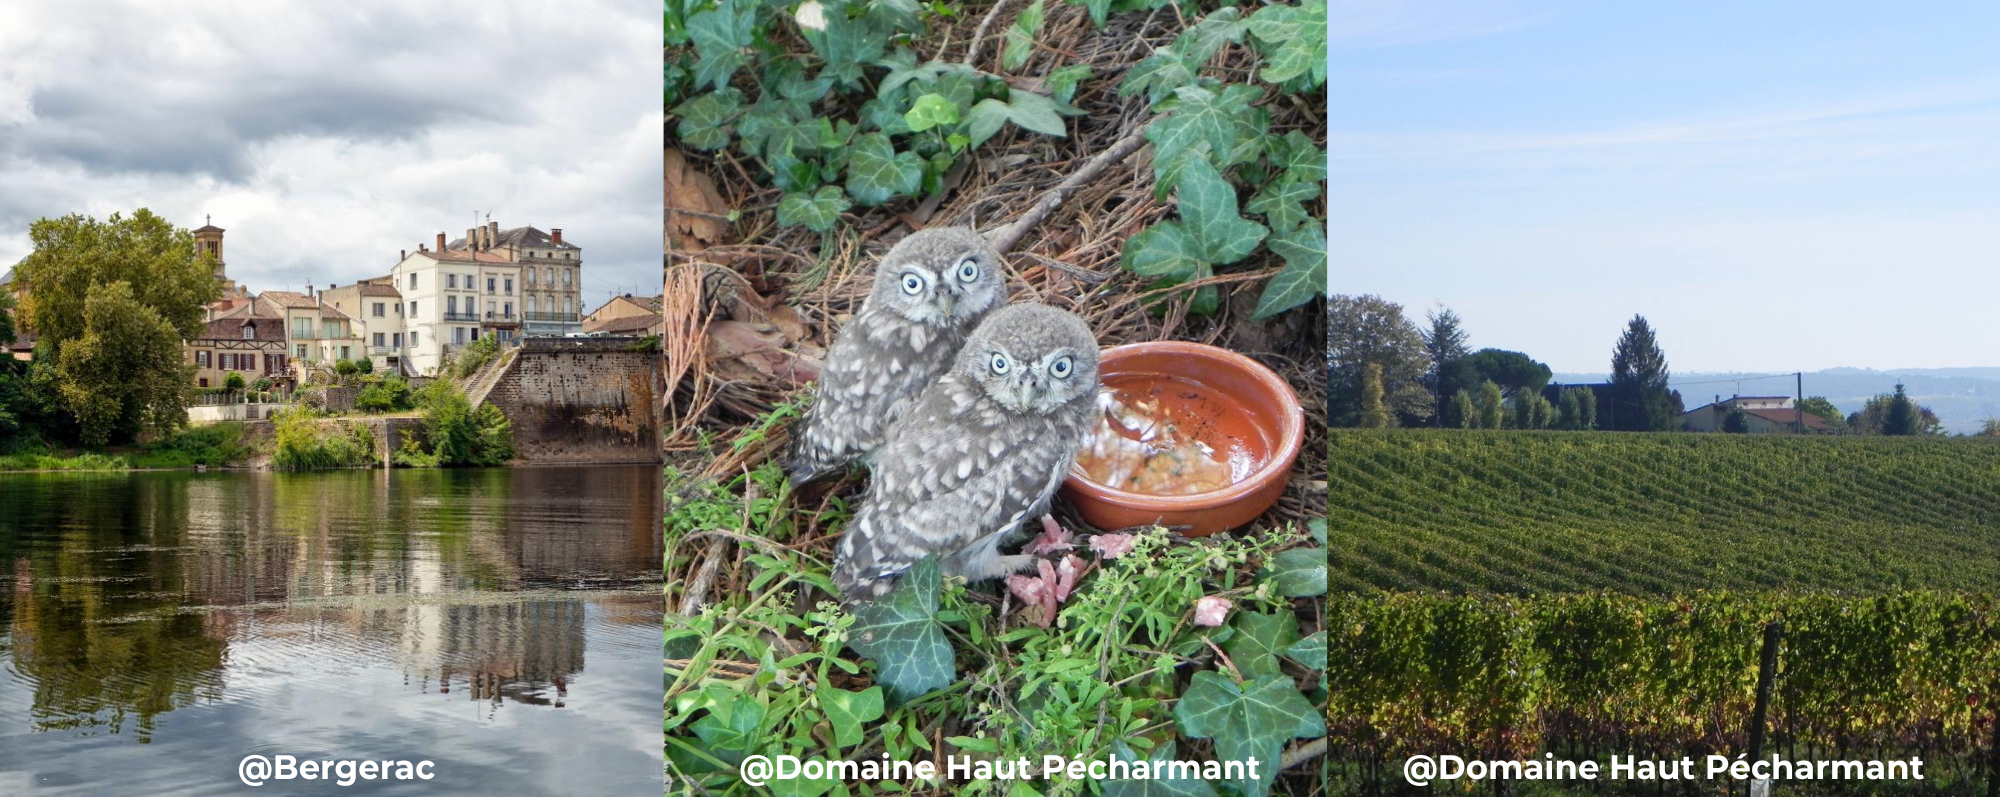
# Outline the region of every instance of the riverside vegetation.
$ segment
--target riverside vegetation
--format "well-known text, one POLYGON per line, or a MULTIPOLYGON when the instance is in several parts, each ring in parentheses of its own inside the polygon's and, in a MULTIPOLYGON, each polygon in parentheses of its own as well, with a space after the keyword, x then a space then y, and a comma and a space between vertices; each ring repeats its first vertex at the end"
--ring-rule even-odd
POLYGON ((1496 431, 1334 431, 1331 441, 1329 543, 1336 594, 1328 602, 1330 731, 1336 750, 1335 793, 1362 793, 1397 782, 1393 768, 1405 755, 1451 752, 1501 758, 1736 755, 1747 750, 1765 624, 1783 622, 1764 752, 1800 758, 1924 757, 1927 782, 1782 784, 1794 794, 1974 794, 1991 778, 2000 672, 2000 440, 1496 431))

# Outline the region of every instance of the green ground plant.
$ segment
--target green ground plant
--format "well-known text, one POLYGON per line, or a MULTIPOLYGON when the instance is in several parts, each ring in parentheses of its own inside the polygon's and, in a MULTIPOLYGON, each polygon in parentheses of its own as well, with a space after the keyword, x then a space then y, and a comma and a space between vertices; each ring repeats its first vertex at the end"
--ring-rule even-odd
POLYGON ((423 434, 419 436, 406 432, 392 458, 395 464, 408 467, 496 466, 505 464, 514 457, 511 424, 498 407, 487 403, 474 408, 465 394, 448 380, 435 380, 414 394, 412 404, 423 412, 423 434))
MULTIPOLYGON (((1018 615, 1001 618, 994 587, 940 579, 932 559, 914 568, 893 594, 850 612, 833 601, 829 565, 812 542, 846 525, 849 508, 835 497, 817 512, 802 512, 781 469, 770 463, 718 484, 670 482, 665 528, 669 572, 684 572, 713 539, 739 546, 738 588, 713 597, 694 616, 668 615, 665 723, 669 767, 686 786, 714 794, 750 794, 734 769, 748 755, 902 759, 952 754, 996 761, 1040 756, 1259 760, 1264 769, 1256 781, 1106 782, 1103 794, 1140 794, 1143 785, 1172 787, 1174 794, 1269 794, 1288 746, 1323 735, 1325 636, 1311 607, 1327 587, 1323 530, 1272 529, 1186 541, 1160 530, 1138 534, 1130 551, 1114 559, 1089 554, 1077 588, 1045 628, 1018 615), (1198 626, 1194 607, 1205 597, 1233 602, 1226 624, 1198 626)), ((937 786, 950 794, 1081 794, 1085 782, 976 780, 937 786)), ((897 784, 806 782, 783 786, 799 794, 877 794, 900 790, 897 784)), ((769 420, 745 433, 761 435, 769 420)))

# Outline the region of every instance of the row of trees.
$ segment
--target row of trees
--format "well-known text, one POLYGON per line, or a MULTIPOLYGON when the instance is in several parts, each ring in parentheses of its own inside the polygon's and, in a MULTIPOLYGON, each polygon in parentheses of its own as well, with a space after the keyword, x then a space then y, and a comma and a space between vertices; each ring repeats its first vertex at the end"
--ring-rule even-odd
POLYGON ((1406 317, 1402 306, 1375 296, 1336 296, 1329 298, 1329 420, 1336 425, 1371 427, 1410 426, 1474 428, 1666 430, 1674 428, 1682 411, 1680 395, 1667 387, 1668 364, 1646 319, 1635 315, 1613 349, 1611 382, 1601 392, 1585 387, 1566 388, 1551 399, 1544 392, 1552 376, 1551 368, 1523 353, 1492 348, 1471 351, 1468 334, 1458 314, 1443 306, 1428 313, 1426 328, 1420 329, 1406 317))

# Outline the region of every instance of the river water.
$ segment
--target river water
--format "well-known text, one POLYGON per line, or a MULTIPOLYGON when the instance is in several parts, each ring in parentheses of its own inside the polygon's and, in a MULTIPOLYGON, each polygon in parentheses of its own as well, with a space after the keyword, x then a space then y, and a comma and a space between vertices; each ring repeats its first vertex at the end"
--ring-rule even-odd
POLYGON ((285 793, 659 794, 660 787, 661 472, 656 466, 272 473, 0 474, 0 794, 206 794, 238 790, 237 762, 251 753, 319 758, 432 760, 434 780, 415 783, 270 783, 255 791, 285 793))

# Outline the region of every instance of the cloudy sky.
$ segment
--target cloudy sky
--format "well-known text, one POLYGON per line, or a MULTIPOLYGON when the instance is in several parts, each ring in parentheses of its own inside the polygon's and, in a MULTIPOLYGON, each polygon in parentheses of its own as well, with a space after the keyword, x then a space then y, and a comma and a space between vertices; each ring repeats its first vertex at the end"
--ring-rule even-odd
POLYGON ((2000 365, 1992 298, 2000 293, 2000 62, 1992 46, 2000 5, 1972 3, 1929 4, 1921 14, 1896 4, 1758 3, 1594 3, 1571 0, 1358 0, 1334 14, 1331 103, 1342 111, 1330 138, 1335 293, 1375 293, 1402 303, 1417 321, 1438 301, 1464 316, 1475 345, 1522 350, 1562 371, 1603 372, 1623 323, 1637 312, 1652 320, 1675 371, 1786 372, 1836 366, 1895 368, 2000 365))
POLYGON ((231 277, 257 291, 343 284, 388 271, 399 253, 444 231, 456 238, 488 214, 503 226, 563 227, 566 239, 583 247, 585 300, 593 306, 619 291, 658 292, 661 210, 660 20, 654 7, 634 2, 304 3, 234 0, 193 3, 0 3, 0 269, 29 253, 28 225, 37 218, 79 212, 100 217, 145 206, 186 228, 199 227, 206 213, 227 232, 225 254, 231 277))

